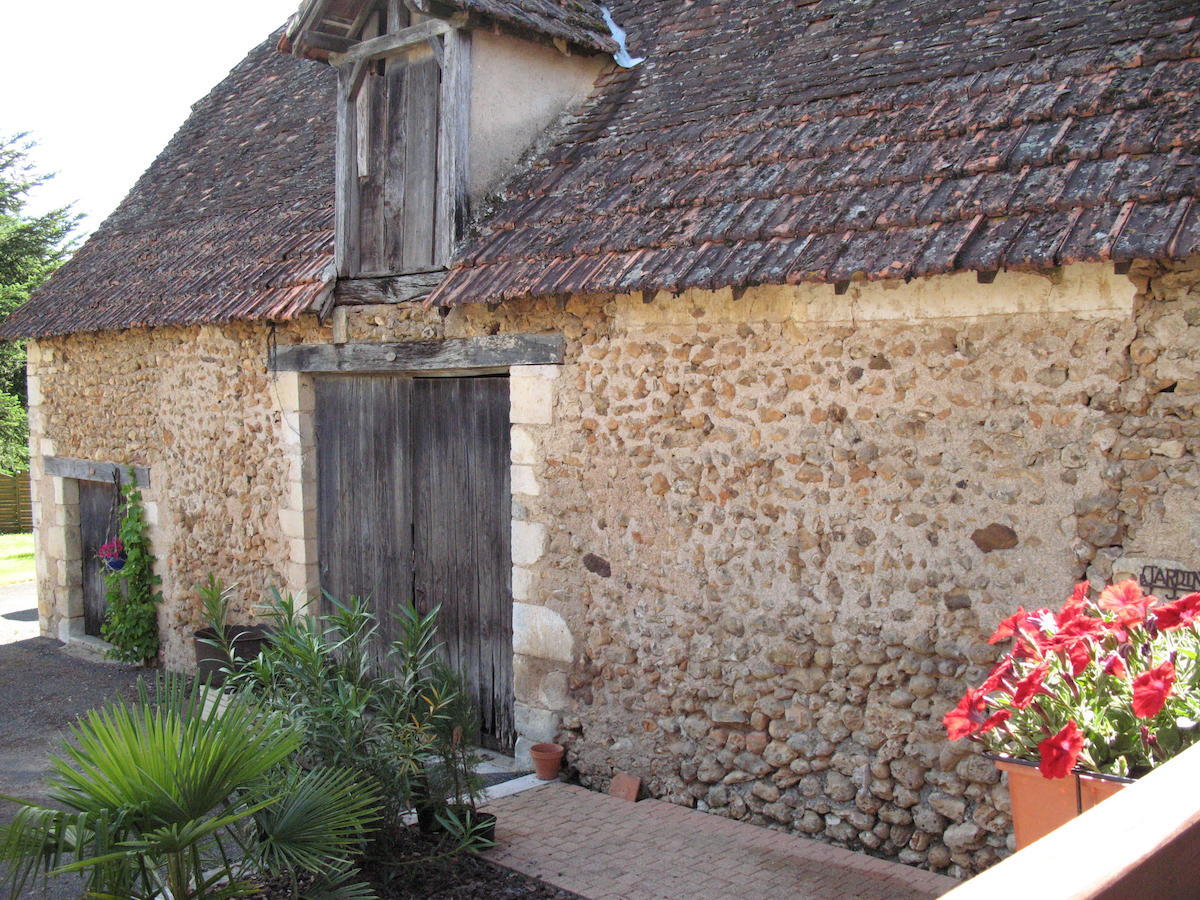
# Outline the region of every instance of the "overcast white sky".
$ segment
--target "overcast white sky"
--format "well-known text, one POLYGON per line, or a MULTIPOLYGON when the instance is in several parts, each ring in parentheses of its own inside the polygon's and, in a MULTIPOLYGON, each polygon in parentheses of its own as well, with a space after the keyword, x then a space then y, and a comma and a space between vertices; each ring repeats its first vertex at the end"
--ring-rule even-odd
POLYGON ((157 0, 61 0, 51 5, 0 1, 4 14, 5 48, 0 57, 0 135, 28 131, 40 144, 34 159, 41 170, 59 173, 31 199, 30 207, 38 211, 73 202, 87 217, 82 231, 91 231, 111 212, 188 115, 191 105, 205 95, 245 54, 299 7, 299 0, 206 0, 200 3, 157 0))

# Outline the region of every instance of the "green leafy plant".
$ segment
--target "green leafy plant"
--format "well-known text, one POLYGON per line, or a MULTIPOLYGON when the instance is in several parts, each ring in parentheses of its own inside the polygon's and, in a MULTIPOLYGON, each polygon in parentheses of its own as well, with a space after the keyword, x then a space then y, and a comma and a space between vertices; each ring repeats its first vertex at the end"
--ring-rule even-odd
POLYGON ((147 665, 155 663, 159 648, 157 607, 163 600, 158 590, 161 580, 153 571, 155 559, 150 546, 141 494, 130 470, 128 482, 121 487, 122 514, 118 537, 126 557, 125 566, 118 571, 107 571, 105 576, 108 611, 101 630, 102 637, 113 645, 108 656, 124 662, 147 665))
MULTIPOLYGON (((276 593, 263 614, 271 622, 272 643, 231 680, 234 689, 258 695, 301 733, 302 741, 298 754, 303 766, 328 765, 351 767, 378 782, 385 800, 385 821, 394 829, 419 806, 433 804, 444 814, 452 797, 473 800, 478 789, 463 736, 469 708, 458 676, 439 660, 436 638, 437 609, 424 616, 409 608, 395 614, 396 640, 389 642, 381 635, 378 621, 362 598, 352 598, 344 604, 327 595, 329 613, 320 617, 299 612, 295 598, 276 593)), ((469 827, 453 829, 467 846, 473 842, 469 827)))
POLYGON ((228 626, 229 610, 237 585, 226 586, 210 571, 203 585, 198 585, 196 589, 201 599, 201 616, 204 626, 196 635, 199 640, 217 650, 221 660, 220 669, 222 682, 233 670, 233 661, 235 657, 235 646, 239 633, 228 626))
POLYGON ((158 900, 168 895, 175 900, 244 896, 257 893, 264 879, 282 877, 310 896, 361 898, 373 896, 365 885, 352 883, 355 859, 378 815, 378 797, 373 786, 357 772, 334 768, 298 769, 288 764, 301 741, 296 731, 249 695, 229 698, 198 684, 189 688, 181 678, 164 678, 152 702, 143 684, 137 703, 117 701, 82 718, 53 762, 50 797, 62 810, 24 804, 12 823, 0 830, 0 859, 8 864, 5 879, 15 897, 33 880, 73 872, 84 875, 88 897, 158 900))

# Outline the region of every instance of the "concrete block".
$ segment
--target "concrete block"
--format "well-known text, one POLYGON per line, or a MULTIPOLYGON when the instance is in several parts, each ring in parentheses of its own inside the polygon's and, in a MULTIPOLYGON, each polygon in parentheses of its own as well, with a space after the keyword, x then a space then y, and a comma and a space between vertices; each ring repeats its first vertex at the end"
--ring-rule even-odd
MULTIPOLYGON (((282 503, 284 507, 294 510, 316 510, 316 494, 315 483, 308 479, 292 477, 288 479, 282 503)), ((300 463, 297 459, 293 468, 300 468, 300 463)))
POLYGON ((540 486, 537 480, 533 466, 529 465, 512 465, 511 470, 511 490, 513 494, 519 495, 536 496, 540 495, 540 486))
POLYGON ((292 563, 304 564, 315 563, 317 559, 317 542, 315 538, 311 539, 293 538, 288 540, 289 552, 289 558, 292 563))
POLYGON ((515 653, 548 660, 555 660, 568 663, 573 661, 573 638, 565 621, 557 612, 546 607, 514 601, 513 608, 513 648, 515 653))
POLYGON ((301 510, 284 508, 279 511, 281 529, 285 537, 292 539, 315 539, 317 532, 317 514, 315 509, 301 510))
POLYGON ((520 566, 530 566, 537 562, 544 554, 546 542, 546 527, 539 523, 518 521, 514 520, 512 524, 512 546, 511 551, 513 564, 520 566))
POLYGON ((511 376, 509 384, 510 390, 510 421, 515 424, 532 424, 539 425, 550 424, 553 420, 554 384, 551 380, 539 377, 511 376))
POLYGON ((43 399, 40 376, 30 375, 27 379, 28 403, 30 407, 40 406, 43 399))
POLYGON ((53 497, 55 505, 78 505, 79 501, 78 482, 74 479, 70 479, 54 476, 50 476, 53 487, 53 497))
POLYGON ((525 601, 531 599, 534 574, 528 569, 514 565, 512 572, 512 595, 514 600, 525 601))
POLYGON ((556 737, 560 721, 559 714, 553 711, 516 703, 514 707, 515 728, 519 736, 525 738, 533 743, 550 742, 556 737))
POLYGON ((515 424, 511 429, 510 437, 511 445, 510 457, 513 464, 528 465, 536 465, 540 460, 536 442, 531 432, 526 428, 515 424))
POLYGON ((73 528, 78 529, 80 525, 80 509, 78 505, 59 505, 55 507, 55 523, 65 529, 69 529, 73 528))
POLYGON ((562 370, 562 366, 556 365, 530 365, 526 366, 512 366, 509 370, 510 378, 538 378, 551 381, 557 379, 562 370))

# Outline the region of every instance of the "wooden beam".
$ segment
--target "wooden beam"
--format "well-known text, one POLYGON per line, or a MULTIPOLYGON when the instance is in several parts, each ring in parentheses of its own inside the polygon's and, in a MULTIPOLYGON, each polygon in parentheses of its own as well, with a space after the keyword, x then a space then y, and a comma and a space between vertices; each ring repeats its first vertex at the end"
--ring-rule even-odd
POLYGON ((992 284, 995 280, 999 270, 980 270, 976 272, 978 284, 992 284))
POLYGON ((443 42, 441 92, 437 171, 437 189, 434 261, 441 265, 448 265, 457 246, 464 235, 469 218, 468 169, 471 80, 471 34, 464 30, 455 30, 445 35, 443 42))
POLYGON ((346 279, 339 280, 334 291, 334 305, 361 305, 403 303, 419 301, 430 295, 446 276, 446 270, 440 269, 435 271, 383 277, 346 279))
POLYGON ((384 35, 360 42, 344 53, 332 54, 329 62, 337 67, 364 60, 375 60, 403 54, 415 47, 423 44, 429 39, 454 30, 455 24, 444 20, 431 20, 404 28, 394 33, 384 35))
POLYGON ((356 42, 349 38, 312 30, 299 33, 295 40, 295 44, 307 50, 315 50, 333 54, 341 54, 347 52, 355 46, 356 42))
POLYGON ((338 85, 336 133, 336 199, 335 258, 338 275, 344 277, 354 274, 358 270, 359 190, 357 180, 357 111, 352 84, 356 74, 353 66, 338 69, 338 85))
POLYGON ((520 365, 563 364, 565 341, 561 334, 511 334, 463 339, 392 343, 362 343, 294 345, 277 347, 268 361, 269 370, 314 373, 349 373, 447 371, 482 369, 500 369, 520 365))
POLYGON ((141 466, 127 466, 104 462, 99 462, 66 457, 43 456, 44 470, 48 474, 60 477, 86 481, 113 482, 119 473, 122 485, 130 483, 129 470, 132 469, 134 479, 140 488, 150 488, 150 468, 141 466))

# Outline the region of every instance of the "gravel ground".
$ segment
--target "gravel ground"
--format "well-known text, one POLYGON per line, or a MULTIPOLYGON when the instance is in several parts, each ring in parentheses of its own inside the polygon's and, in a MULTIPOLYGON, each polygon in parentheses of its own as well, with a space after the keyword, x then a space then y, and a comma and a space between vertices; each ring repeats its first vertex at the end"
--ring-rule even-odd
MULTIPOLYGON (((83 651, 66 650, 60 642, 39 636, 33 582, 0 588, 0 793, 34 802, 45 801, 45 779, 49 771, 48 757, 66 735, 66 729, 81 714, 121 693, 132 697, 138 676, 147 670, 95 660, 83 651)), ((81 896, 77 879, 59 878, 46 890, 26 890, 21 897, 35 900, 64 900, 81 896)), ((0 823, 11 821, 14 805, 0 801, 0 823)))

